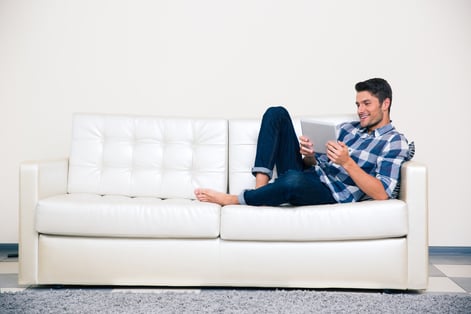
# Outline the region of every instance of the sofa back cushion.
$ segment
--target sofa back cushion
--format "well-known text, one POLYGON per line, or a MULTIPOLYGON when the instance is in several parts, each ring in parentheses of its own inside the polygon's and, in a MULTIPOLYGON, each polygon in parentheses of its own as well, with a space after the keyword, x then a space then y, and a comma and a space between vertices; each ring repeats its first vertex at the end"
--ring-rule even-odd
POLYGON ((164 198, 194 198, 193 190, 197 187, 207 187, 223 191, 227 190, 227 150, 228 140, 227 121, 219 119, 197 119, 167 118, 147 116, 87 114, 75 114, 73 121, 73 133, 70 153, 68 193, 91 193, 103 195, 146 196, 164 198))

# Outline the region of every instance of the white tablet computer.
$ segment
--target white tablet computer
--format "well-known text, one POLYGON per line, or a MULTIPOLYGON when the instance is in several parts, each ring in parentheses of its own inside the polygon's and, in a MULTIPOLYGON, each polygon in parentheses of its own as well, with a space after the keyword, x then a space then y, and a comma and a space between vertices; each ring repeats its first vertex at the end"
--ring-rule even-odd
POLYGON ((301 124, 302 134, 308 137, 314 145, 314 151, 317 153, 326 153, 326 143, 329 141, 336 141, 338 137, 338 123, 324 121, 308 120, 300 120, 301 124))

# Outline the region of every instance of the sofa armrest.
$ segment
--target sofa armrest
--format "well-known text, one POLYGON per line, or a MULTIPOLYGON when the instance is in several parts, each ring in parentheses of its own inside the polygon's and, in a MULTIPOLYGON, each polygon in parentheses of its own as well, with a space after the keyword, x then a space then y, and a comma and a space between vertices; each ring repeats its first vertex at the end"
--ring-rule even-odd
POLYGON ((67 193, 68 158, 59 160, 41 161, 30 161, 21 163, 20 168, 19 217, 19 278, 18 280, 20 284, 33 284, 37 283, 38 255, 38 234, 35 228, 35 211, 38 201, 43 198, 54 195, 63 194, 67 193))
POLYGON ((409 263, 408 267, 409 289, 426 289, 428 282, 428 268, 429 264, 428 259, 428 181, 427 168, 424 164, 414 161, 408 161, 403 164, 401 171, 401 182, 400 199, 406 202, 408 206, 408 221, 409 225, 408 236, 408 259, 409 263))

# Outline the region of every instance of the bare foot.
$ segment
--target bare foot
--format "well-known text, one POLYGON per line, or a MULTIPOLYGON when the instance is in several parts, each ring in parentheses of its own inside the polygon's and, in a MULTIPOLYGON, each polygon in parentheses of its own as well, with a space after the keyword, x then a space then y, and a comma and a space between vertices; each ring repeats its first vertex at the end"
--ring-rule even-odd
POLYGON ((209 189, 205 189, 200 188, 196 189, 195 189, 194 193, 196 197, 199 201, 215 203, 221 205, 230 205, 239 204, 238 197, 235 195, 228 194, 209 189))

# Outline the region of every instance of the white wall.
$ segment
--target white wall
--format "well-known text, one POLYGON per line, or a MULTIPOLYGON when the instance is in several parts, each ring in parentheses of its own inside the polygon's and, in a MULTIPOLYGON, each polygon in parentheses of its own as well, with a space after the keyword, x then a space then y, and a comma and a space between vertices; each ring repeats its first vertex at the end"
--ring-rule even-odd
POLYGON ((467 163, 469 159, 469 120, 471 81, 471 0, 396 0, 384 1, 370 0, 306 1, 296 0, 128 0, 76 0, 0 0, 0 136, 2 151, 0 155, 0 243, 17 243, 18 175, 19 162, 26 160, 68 156, 72 112, 100 112, 202 117, 259 117, 269 104, 285 104, 295 116, 304 115, 355 112, 353 83, 375 76, 390 80, 394 93, 392 112, 393 123, 417 144, 416 160, 425 162, 429 166, 430 244, 436 246, 471 246, 471 204, 468 200, 471 170, 467 163))

